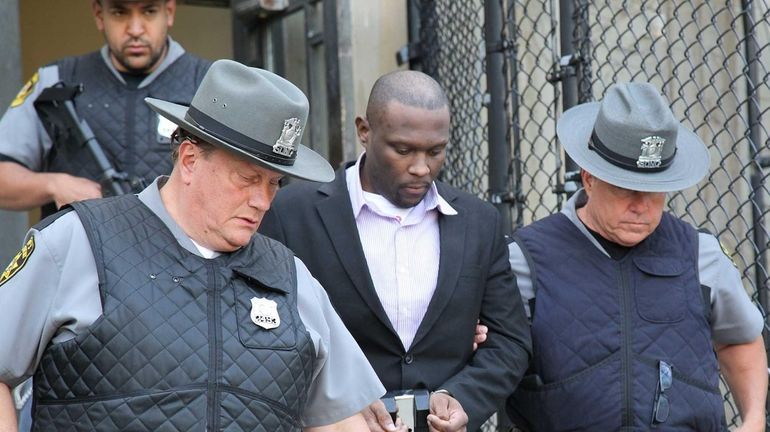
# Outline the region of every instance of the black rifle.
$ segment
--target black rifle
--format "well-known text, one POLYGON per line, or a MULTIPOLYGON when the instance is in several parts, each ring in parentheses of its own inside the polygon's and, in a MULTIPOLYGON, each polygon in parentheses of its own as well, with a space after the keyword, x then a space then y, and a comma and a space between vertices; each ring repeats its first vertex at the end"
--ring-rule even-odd
POLYGON ((117 171, 105 154, 101 146, 96 139, 89 125, 84 119, 80 119, 75 109, 73 100, 82 90, 82 85, 74 86, 67 86, 63 83, 59 83, 44 89, 35 101, 34 106, 45 129, 54 144, 61 143, 79 148, 84 146, 88 152, 93 158, 99 171, 98 180, 102 187, 102 191, 105 196, 126 194, 142 187, 143 181, 137 178, 130 178, 126 173, 117 171))

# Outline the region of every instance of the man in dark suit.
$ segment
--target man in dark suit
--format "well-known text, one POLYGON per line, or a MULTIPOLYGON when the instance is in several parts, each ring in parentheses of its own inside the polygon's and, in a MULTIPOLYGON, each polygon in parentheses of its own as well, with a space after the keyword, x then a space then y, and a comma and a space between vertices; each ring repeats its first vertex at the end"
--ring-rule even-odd
MULTIPOLYGON (((259 231, 286 244, 302 259, 328 292, 332 303, 368 358, 387 390, 424 389, 431 390, 429 423, 433 431, 477 430, 514 389, 527 367, 531 351, 529 330, 521 301, 508 262, 501 218, 493 206, 436 180, 444 161, 449 138, 450 116, 448 102, 439 84, 427 75, 414 71, 397 71, 379 78, 372 89, 365 116, 356 118, 357 134, 366 151, 356 160, 339 169, 332 184, 294 183, 279 192, 259 231), (489 328, 487 340, 473 352, 474 330, 478 320, 489 328)), ((393 430, 382 403, 374 403, 365 413, 371 431, 393 430)))

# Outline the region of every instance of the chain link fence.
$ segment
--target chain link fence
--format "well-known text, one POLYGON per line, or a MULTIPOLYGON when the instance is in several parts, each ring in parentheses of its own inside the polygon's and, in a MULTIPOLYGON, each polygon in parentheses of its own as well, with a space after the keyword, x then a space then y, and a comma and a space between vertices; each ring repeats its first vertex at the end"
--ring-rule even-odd
MULTIPOLYGON (((435 77, 447 90, 453 117, 451 143, 442 179, 492 201, 511 216, 511 230, 560 210, 568 192, 575 190, 574 165, 568 160, 556 140, 555 125, 561 112, 575 104, 599 99, 614 81, 650 81, 667 96, 675 116, 704 140, 711 154, 711 173, 695 187, 669 195, 669 208, 674 214, 717 235, 741 271, 745 288, 766 318, 770 289, 770 59, 770 10, 766 1, 650 0, 611 1, 563 0, 416 0, 410 3, 419 13, 418 67, 435 77), (509 154, 502 182, 507 190, 495 191, 494 164, 495 145, 503 145, 509 154), (502 143, 491 142, 497 127, 504 127, 502 143), (491 84, 501 76, 505 82, 502 91, 491 84), (494 62, 495 56, 503 56, 501 66, 494 62)), ((725 409, 730 427, 740 424, 738 409, 725 389, 725 409)), ((508 430, 493 418, 482 430, 508 430)))

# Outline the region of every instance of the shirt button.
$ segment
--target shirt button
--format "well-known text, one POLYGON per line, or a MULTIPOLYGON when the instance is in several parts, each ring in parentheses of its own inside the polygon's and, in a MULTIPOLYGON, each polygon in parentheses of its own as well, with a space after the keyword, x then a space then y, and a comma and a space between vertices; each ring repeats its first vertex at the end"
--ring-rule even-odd
POLYGON ((403 360, 405 364, 410 364, 413 362, 414 358, 412 354, 408 354, 404 356, 403 360))

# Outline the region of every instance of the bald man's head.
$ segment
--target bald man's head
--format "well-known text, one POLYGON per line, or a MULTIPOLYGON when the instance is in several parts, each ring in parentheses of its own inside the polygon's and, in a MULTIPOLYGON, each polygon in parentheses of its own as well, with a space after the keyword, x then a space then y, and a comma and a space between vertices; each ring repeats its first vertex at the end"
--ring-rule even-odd
POLYGON ((383 111, 389 102, 395 101, 407 106, 430 110, 438 110, 448 106, 448 100, 439 83, 429 76, 419 71, 406 70, 392 72, 382 76, 376 81, 371 91, 366 110, 366 116, 370 124, 375 125, 383 111))

